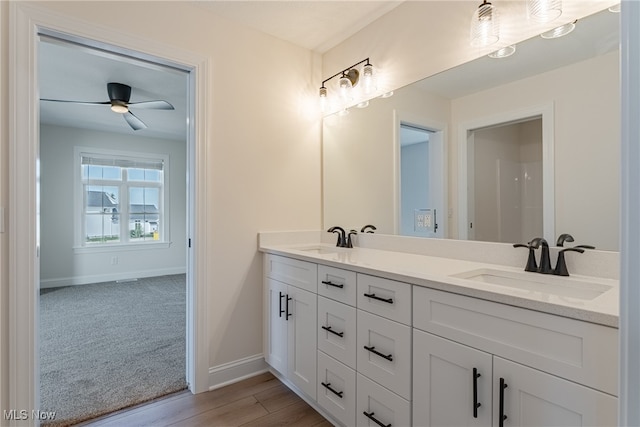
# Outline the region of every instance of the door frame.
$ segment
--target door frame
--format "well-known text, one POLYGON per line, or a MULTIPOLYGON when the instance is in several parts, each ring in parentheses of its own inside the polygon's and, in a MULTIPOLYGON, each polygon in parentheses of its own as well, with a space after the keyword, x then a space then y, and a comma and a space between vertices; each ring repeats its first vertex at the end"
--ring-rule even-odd
POLYGON ((192 244, 188 251, 187 270, 192 273, 187 285, 187 382, 192 393, 208 391, 209 350, 206 303, 207 263, 207 238, 199 239, 195 236, 207 236, 206 210, 204 206, 207 200, 207 133, 208 89, 210 85, 212 67, 208 58, 193 53, 71 18, 27 2, 11 2, 9 6, 9 106, 9 193, 10 208, 9 219, 9 408, 39 409, 39 342, 38 338, 39 274, 39 94, 37 70, 37 51, 40 32, 56 33, 69 40, 107 49, 160 63, 177 65, 189 73, 189 101, 190 116, 187 139, 189 170, 188 210, 189 236, 192 244))
POLYGON ((469 146, 473 143, 473 131, 482 128, 524 120, 536 117, 542 117, 543 198, 543 237, 550 242, 555 242, 555 192, 554 139, 554 104, 550 103, 520 110, 507 112, 462 123, 458 127, 458 239, 465 240, 469 239, 468 228, 469 221, 468 210, 468 175, 469 146))
POLYGON ((409 112, 393 109, 393 142, 394 146, 393 173, 393 198, 394 202, 393 221, 394 226, 393 233, 398 236, 401 231, 401 125, 411 126, 433 132, 430 140, 431 152, 436 153, 435 157, 430 155, 429 164, 430 169, 438 168, 433 174, 438 179, 432 179, 430 183, 430 189, 436 201, 435 205, 441 207, 441 213, 438 217, 438 229, 431 238, 444 238, 448 236, 448 161, 445 141, 447 141, 447 125, 409 112))

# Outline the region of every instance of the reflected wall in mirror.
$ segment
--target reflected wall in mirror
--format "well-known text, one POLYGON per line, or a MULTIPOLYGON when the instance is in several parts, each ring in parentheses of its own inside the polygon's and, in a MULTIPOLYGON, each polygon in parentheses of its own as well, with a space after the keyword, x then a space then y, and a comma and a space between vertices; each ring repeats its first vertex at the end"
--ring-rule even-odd
POLYGON ((548 111, 549 120, 543 120, 542 130, 552 147, 542 153, 542 217, 527 205, 530 215, 521 215, 519 232, 510 231, 510 237, 502 239, 476 234, 476 239, 526 241, 541 234, 551 242, 555 242, 555 234, 571 233, 578 244, 590 244, 604 250, 618 250, 620 119, 618 15, 606 10, 580 20, 575 31, 566 37, 554 41, 536 37, 519 44, 515 55, 499 60, 484 57, 402 88, 392 98, 372 100, 366 109, 351 109, 349 115, 325 117, 323 129, 323 204, 325 227, 338 224, 359 229, 363 224, 376 224, 379 233, 402 234, 400 125, 404 123, 439 132, 442 138, 441 215, 437 215, 438 231, 446 238, 469 238, 468 167, 468 134, 479 123, 504 123, 503 118, 534 111, 548 111), (542 221, 543 233, 535 228, 542 221))

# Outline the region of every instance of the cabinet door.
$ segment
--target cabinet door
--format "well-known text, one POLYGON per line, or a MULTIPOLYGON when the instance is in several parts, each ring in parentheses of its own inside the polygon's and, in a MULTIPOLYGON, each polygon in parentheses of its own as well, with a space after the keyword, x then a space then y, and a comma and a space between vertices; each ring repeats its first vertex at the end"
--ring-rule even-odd
POLYGON ((288 350, 287 361, 288 365, 287 376, 298 388, 315 400, 316 396, 316 380, 317 372, 316 355, 317 337, 316 333, 317 313, 317 295, 312 293, 289 285, 288 290, 288 315, 288 350))
POLYGON ((376 427, 380 426, 403 427, 411 426, 411 403, 382 386, 357 372, 356 426, 376 427))
POLYGON ((355 414, 356 400, 356 372, 350 368, 332 358, 321 351, 318 351, 318 375, 317 398, 317 403, 337 420, 346 426, 351 426, 355 425, 356 413, 355 414))
POLYGON ((506 416, 503 421, 504 427, 519 426, 617 426, 617 398, 595 390, 537 370, 515 363, 494 356, 494 426, 499 426, 501 415, 506 416), (500 411, 501 395, 501 379, 507 387, 502 390, 502 415, 500 411))
POLYGON ((491 355, 437 336, 413 329, 413 420, 415 426, 491 426, 492 408, 492 359, 491 355))
POLYGON ((265 288, 268 313, 265 320, 267 324, 265 340, 265 359, 268 364, 285 376, 287 372, 287 352, 288 328, 285 311, 288 286, 278 281, 267 278, 265 288))

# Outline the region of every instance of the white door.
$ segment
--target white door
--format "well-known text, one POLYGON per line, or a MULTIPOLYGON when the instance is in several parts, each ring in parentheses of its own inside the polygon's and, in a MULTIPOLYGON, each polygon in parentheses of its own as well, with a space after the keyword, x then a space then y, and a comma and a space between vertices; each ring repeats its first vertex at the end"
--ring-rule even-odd
POLYGON ((437 336, 413 329, 413 421, 415 426, 491 426, 492 408, 492 359, 491 355, 437 336))
POLYGON ((506 427, 517 426, 617 426, 617 398, 612 396, 537 370, 496 357, 494 357, 494 410, 493 425, 506 427))
POLYGON ((287 376, 294 384, 310 397, 316 399, 316 383, 317 369, 316 356, 317 336, 316 332, 317 312, 317 295, 293 286, 288 286, 288 297, 285 303, 285 315, 288 319, 288 361, 287 376))
POLYGON ((268 282, 266 298, 269 303, 268 308, 269 312, 267 317, 268 321, 268 332, 266 336, 267 341, 265 351, 266 356, 265 359, 271 366, 282 374, 286 374, 287 370, 287 337, 288 333, 286 317, 286 311, 287 285, 278 281, 270 279, 266 279, 268 282))

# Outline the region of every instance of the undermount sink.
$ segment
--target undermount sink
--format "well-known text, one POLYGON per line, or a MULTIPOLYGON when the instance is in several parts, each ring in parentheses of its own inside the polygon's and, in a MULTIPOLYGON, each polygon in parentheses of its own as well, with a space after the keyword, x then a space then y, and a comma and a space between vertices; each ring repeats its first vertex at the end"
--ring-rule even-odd
POLYGON ((317 246, 311 246, 313 247, 308 247, 298 248, 296 249, 305 252, 313 253, 318 254, 333 254, 341 252, 341 249, 337 247, 317 246))
POLYGON ((600 296, 612 288, 610 285, 562 276, 549 275, 523 271, 519 272, 502 270, 487 268, 483 268, 452 275, 454 277, 516 289, 565 297, 587 300, 592 300, 600 296))

